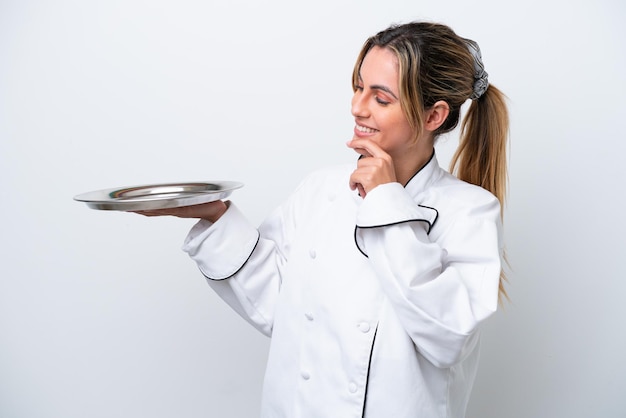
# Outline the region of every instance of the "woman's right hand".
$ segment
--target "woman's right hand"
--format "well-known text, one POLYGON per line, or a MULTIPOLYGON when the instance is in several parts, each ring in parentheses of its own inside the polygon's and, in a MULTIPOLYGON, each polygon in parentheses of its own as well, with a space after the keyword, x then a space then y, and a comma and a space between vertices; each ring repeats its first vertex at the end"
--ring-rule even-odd
POLYGON ((181 218, 193 218, 204 219, 215 223, 226 211, 228 207, 226 202, 220 200, 210 202, 196 205, 173 208, 171 208, 137 211, 132 211, 135 213, 150 217, 159 216, 173 216, 181 218))

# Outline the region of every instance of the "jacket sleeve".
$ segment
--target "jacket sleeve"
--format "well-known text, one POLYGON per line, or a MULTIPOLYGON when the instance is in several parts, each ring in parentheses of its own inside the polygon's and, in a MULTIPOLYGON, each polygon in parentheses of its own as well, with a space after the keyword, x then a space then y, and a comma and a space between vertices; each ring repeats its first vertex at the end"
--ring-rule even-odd
POLYGON ((271 335, 273 322, 273 312, 281 281, 281 268, 284 258, 276 242, 261 235, 258 229, 250 224, 234 203, 230 202, 225 214, 215 224, 201 220, 190 230, 182 249, 195 261, 198 267, 216 293, 240 315, 265 335, 271 335))
POLYGON ((212 288, 226 302, 240 315, 265 335, 270 336, 272 332, 276 302, 281 288, 283 273, 287 260, 289 238, 295 228, 294 202, 297 198, 296 192, 266 219, 258 229, 252 225, 233 202, 228 202, 228 208, 224 215, 215 223, 203 220, 199 221, 191 230, 185 240, 183 250, 194 260, 212 288))
POLYGON ((462 360, 475 344, 479 324, 496 310, 501 267, 500 228, 500 206, 496 198, 480 189, 478 203, 471 202, 471 207, 463 207, 445 215, 454 218, 438 225, 436 238, 429 234, 440 215, 436 208, 418 205, 399 183, 380 185, 368 193, 357 214, 356 243, 360 250, 368 257, 380 280, 381 285, 392 304, 399 319, 421 353, 437 367, 449 367, 462 360))

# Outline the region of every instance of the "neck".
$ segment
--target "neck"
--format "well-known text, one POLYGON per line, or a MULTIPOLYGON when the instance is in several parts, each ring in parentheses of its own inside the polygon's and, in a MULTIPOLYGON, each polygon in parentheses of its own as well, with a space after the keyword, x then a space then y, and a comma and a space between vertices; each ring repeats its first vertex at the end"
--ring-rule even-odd
POLYGON ((414 154, 412 155, 407 155, 406 157, 395 160, 395 169, 397 181, 405 186, 415 174, 423 168, 431 159, 435 150, 431 146, 430 149, 423 150, 417 154, 417 159, 414 154))

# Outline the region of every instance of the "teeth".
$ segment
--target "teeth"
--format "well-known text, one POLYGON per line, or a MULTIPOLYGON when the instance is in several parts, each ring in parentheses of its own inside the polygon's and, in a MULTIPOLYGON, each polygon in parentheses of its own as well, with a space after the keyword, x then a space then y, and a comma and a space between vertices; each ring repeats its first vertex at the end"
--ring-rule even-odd
POLYGON ((366 127, 358 125, 356 125, 356 129, 361 132, 368 133, 372 133, 377 132, 375 131, 377 130, 366 127))

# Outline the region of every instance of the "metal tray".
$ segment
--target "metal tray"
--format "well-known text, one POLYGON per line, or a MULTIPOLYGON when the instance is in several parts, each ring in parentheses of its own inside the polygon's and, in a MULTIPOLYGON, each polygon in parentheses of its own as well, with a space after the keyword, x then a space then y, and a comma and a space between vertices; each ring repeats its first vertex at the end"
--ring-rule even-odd
POLYGON ((206 182, 166 183, 107 189, 88 192, 75 196, 74 200, 86 203, 89 208, 100 210, 131 211, 161 209, 188 206, 210 202, 226 198, 235 190, 243 186, 243 184, 235 181, 214 181, 206 182))

